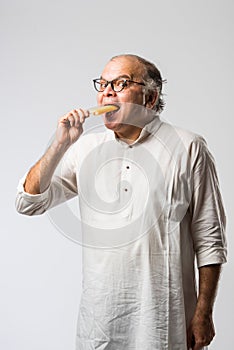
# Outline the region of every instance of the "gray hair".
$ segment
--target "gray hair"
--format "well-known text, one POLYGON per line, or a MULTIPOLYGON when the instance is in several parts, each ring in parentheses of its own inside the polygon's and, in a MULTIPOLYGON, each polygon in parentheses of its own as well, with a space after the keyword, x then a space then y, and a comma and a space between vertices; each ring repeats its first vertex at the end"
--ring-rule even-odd
POLYGON ((158 114, 161 113, 164 108, 165 104, 163 97, 162 89, 162 85, 167 81, 163 80, 160 72, 156 66, 152 63, 141 57, 137 55, 129 54, 124 54, 116 56, 115 56, 110 59, 113 60, 116 58, 123 57, 134 59, 139 62, 142 66, 144 70, 143 81, 145 84, 145 93, 148 94, 157 92, 157 101, 154 107, 153 108, 158 114))

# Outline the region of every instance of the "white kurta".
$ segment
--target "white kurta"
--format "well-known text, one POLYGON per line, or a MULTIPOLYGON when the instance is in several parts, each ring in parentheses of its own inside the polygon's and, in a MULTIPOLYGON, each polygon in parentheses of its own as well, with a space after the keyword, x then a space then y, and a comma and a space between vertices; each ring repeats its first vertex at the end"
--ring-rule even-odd
POLYGON ((196 134, 173 127, 157 117, 143 129, 138 139, 131 146, 117 139, 113 132, 96 133, 83 136, 71 147, 61 168, 54 177, 49 189, 42 194, 33 196, 24 192, 23 187, 24 179, 20 182, 16 204, 19 212, 30 215, 39 214, 78 193, 83 231, 83 286, 77 330, 77 350, 131 350, 187 350, 186 339, 186 331, 194 311, 196 303, 196 287, 194 271, 194 261, 196 256, 198 267, 210 264, 220 264, 226 262, 225 219, 214 162, 203 138, 196 134))

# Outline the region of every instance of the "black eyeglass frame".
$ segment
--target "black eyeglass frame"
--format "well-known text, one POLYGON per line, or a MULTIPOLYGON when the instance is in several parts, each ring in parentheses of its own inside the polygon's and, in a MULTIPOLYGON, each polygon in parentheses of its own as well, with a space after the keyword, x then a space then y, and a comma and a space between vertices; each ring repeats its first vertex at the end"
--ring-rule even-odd
POLYGON ((99 78, 95 79, 93 79, 94 87, 97 92, 103 92, 109 84, 110 84, 113 91, 116 92, 121 92, 126 86, 126 82, 133 83, 140 85, 145 86, 145 83, 141 82, 137 82, 129 79, 118 77, 120 78, 113 79, 112 81, 108 81, 104 79, 99 78), (114 88, 114 82, 118 80, 123 80, 123 86, 120 90, 116 91, 114 88), (96 83, 99 83, 97 82, 102 80, 105 81, 105 86, 103 90, 98 90, 96 86, 96 83))

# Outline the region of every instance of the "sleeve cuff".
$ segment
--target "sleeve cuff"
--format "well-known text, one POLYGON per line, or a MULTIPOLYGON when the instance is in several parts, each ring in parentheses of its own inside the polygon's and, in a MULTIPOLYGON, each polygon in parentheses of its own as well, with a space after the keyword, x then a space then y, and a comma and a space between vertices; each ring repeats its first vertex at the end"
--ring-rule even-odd
POLYGON ((26 178, 28 173, 26 173, 20 181, 17 187, 17 191, 20 195, 21 197, 25 199, 29 202, 32 203, 36 203, 41 202, 49 197, 50 187, 50 185, 43 193, 37 194, 31 194, 25 191, 24 186, 26 178))
POLYGON ((221 248, 223 249, 215 249, 211 251, 205 251, 198 254, 197 255, 197 264, 198 268, 203 266, 215 264, 222 264, 227 262, 227 253, 226 248, 221 248))

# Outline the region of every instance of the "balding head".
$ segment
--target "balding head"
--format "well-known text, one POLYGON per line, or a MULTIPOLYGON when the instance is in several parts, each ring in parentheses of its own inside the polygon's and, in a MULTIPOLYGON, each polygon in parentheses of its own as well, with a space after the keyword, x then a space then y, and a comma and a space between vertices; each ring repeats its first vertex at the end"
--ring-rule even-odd
POLYGON ((112 57, 110 61, 115 60, 128 60, 133 66, 134 71, 139 74, 137 78, 141 78, 145 84, 145 91, 146 95, 150 98, 157 92, 157 99, 154 108, 159 114, 163 110, 165 103, 162 97, 162 84, 166 81, 163 80, 160 72, 154 64, 139 56, 131 54, 123 54, 112 57))

